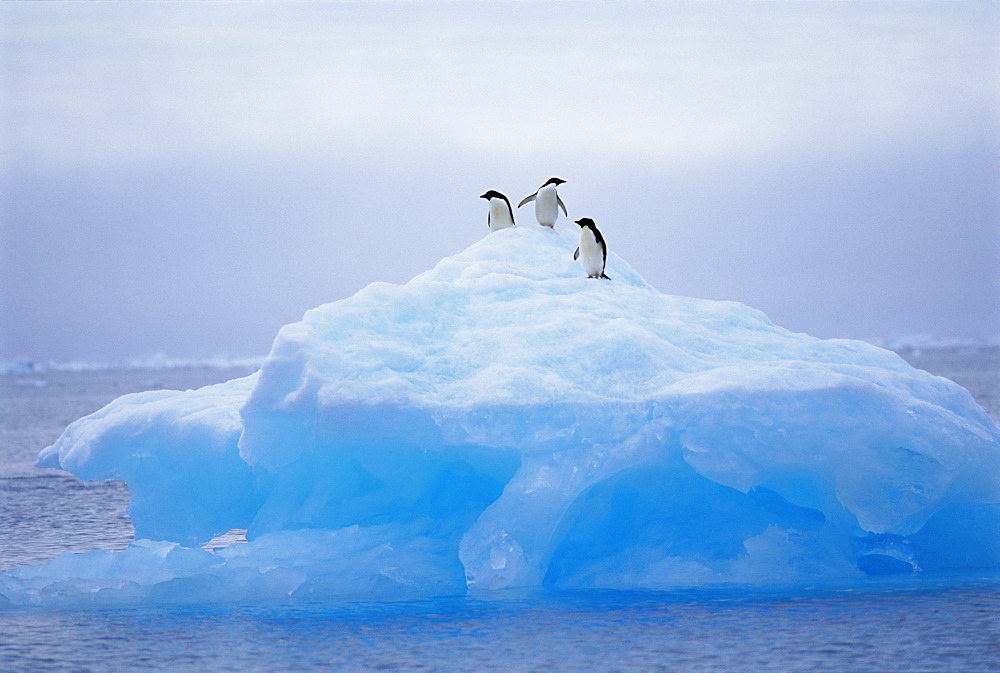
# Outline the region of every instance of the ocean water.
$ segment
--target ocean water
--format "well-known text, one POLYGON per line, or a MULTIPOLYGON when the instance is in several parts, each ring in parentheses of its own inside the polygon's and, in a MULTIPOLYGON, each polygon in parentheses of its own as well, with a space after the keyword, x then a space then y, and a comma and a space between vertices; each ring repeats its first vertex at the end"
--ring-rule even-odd
POLYGON ((1000 665, 997 617, 1000 601, 995 585, 975 581, 958 588, 886 588, 865 592, 704 591, 526 596, 487 601, 460 598, 381 604, 109 610, 39 611, 0 614, 0 671, 232 671, 236 672, 389 671, 537 672, 772 671, 996 671, 1000 665))
MULTIPOLYGON (((661 592, 613 592, 512 594, 489 600, 463 597, 406 602, 297 605, 226 605, 115 609, 33 610, 0 609, 0 671, 712 671, 1000 671, 1000 577, 948 577, 916 576, 895 580, 806 587, 718 587, 661 592)), ((16 371, 0 375, 0 569, 43 562, 64 552, 124 548, 133 538, 127 512, 128 491, 120 482, 84 484, 67 474, 33 467, 38 451, 52 442, 69 423, 125 393, 152 388, 193 388, 247 374, 246 368, 182 367, 175 368, 78 371, 16 371)), ((966 387, 995 419, 1000 419, 1000 348, 917 349, 900 353, 913 365, 947 377, 966 387)))

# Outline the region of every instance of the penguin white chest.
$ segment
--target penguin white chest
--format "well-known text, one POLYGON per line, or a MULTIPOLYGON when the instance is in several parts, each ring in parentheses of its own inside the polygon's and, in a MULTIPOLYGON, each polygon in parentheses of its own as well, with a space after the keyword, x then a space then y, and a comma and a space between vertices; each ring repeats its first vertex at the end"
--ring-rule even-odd
POLYGON ((539 189, 535 201, 535 212, 537 221, 543 226, 553 228, 558 216, 558 210, 557 191, 555 185, 546 185, 539 189))
POLYGON ((490 200, 490 206, 489 226, 491 231, 507 228, 514 226, 513 220, 511 216, 509 204, 500 199, 495 198, 490 200))
POLYGON ((605 254, 603 246, 597 240, 593 231, 589 228, 585 227, 581 229, 579 249, 579 260, 584 271, 590 277, 599 277, 604 273, 605 261, 605 254))

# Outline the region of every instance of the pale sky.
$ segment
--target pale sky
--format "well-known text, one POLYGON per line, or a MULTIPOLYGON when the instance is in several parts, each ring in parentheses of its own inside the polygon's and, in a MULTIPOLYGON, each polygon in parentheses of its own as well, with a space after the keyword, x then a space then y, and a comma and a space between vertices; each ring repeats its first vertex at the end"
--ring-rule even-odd
MULTIPOLYGON (((552 175, 568 180, 559 190, 572 218, 593 217, 612 248, 663 293, 749 303, 789 329, 824 337, 998 340, 1000 334, 1000 12, 994 2, 781 3, 369 2, 287 3, 66 3, 4 2, 0 12, 0 359, 113 360, 162 353, 175 357, 264 355, 278 329, 314 306, 346 297, 373 281, 403 282, 486 235, 487 204, 478 195, 496 188, 516 203, 552 175)), ((527 206, 516 213, 519 226, 537 226, 527 206)))

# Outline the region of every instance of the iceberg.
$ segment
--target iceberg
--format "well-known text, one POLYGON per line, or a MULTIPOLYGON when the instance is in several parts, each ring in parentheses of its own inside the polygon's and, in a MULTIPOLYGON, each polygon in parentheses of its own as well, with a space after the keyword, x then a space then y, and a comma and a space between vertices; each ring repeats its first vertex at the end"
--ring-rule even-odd
POLYGON ((13 604, 202 600, 384 598, 494 592, 516 588, 661 588, 710 583, 806 582, 938 570, 1000 570, 1000 429, 961 386, 912 367, 892 352, 859 341, 820 339, 786 330, 744 304, 667 295, 650 286, 614 252, 607 257, 608 280, 586 278, 572 256, 577 241, 563 232, 525 226, 496 231, 403 285, 374 283, 351 297, 318 307, 281 329, 259 371, 245 378, 190 391, 156 391, 127 395, 73 424, 39 456, 39 466, 64 469, 86 480, 121 479, 128 483, 136 541, 123 552, 93 551, 0 573, 0 600, 13 604), (209 551, 200 546, 230 529, 246 529, 247 543, 209 551))

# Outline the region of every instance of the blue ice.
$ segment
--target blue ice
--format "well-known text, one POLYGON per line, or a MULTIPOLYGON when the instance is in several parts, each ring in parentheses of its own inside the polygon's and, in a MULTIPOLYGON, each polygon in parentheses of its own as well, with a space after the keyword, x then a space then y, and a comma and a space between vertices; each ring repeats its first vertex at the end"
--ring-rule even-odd
POLYGON ((1000 429, 961 386, 908 365, 894 353, 859 341, 820 339, 786 330, 745 304, 666 295, 653 288, 615 254, 608 254, 608 280, 586 279, 572 256, 577 241, 559 232, 528 226, 497 231, 403 285, 374 283, 352 297, 318 307, 280 331, 261 369, 249 377, 190 391, 156 391, 127 395, 73 424, 39 456, 39 465, 64 469, 85 480, 124 479, 137 540, 123 552, 94 551, 0 573, 0 600, 16 604, 202 600, 384 598, 494 592, 510 588, 660 588, 717 583, 797 582, 938 570, 1000 569, 1000 429), (247 529, 248 543, 205 552, 199 545, 231 529, 247 529))

